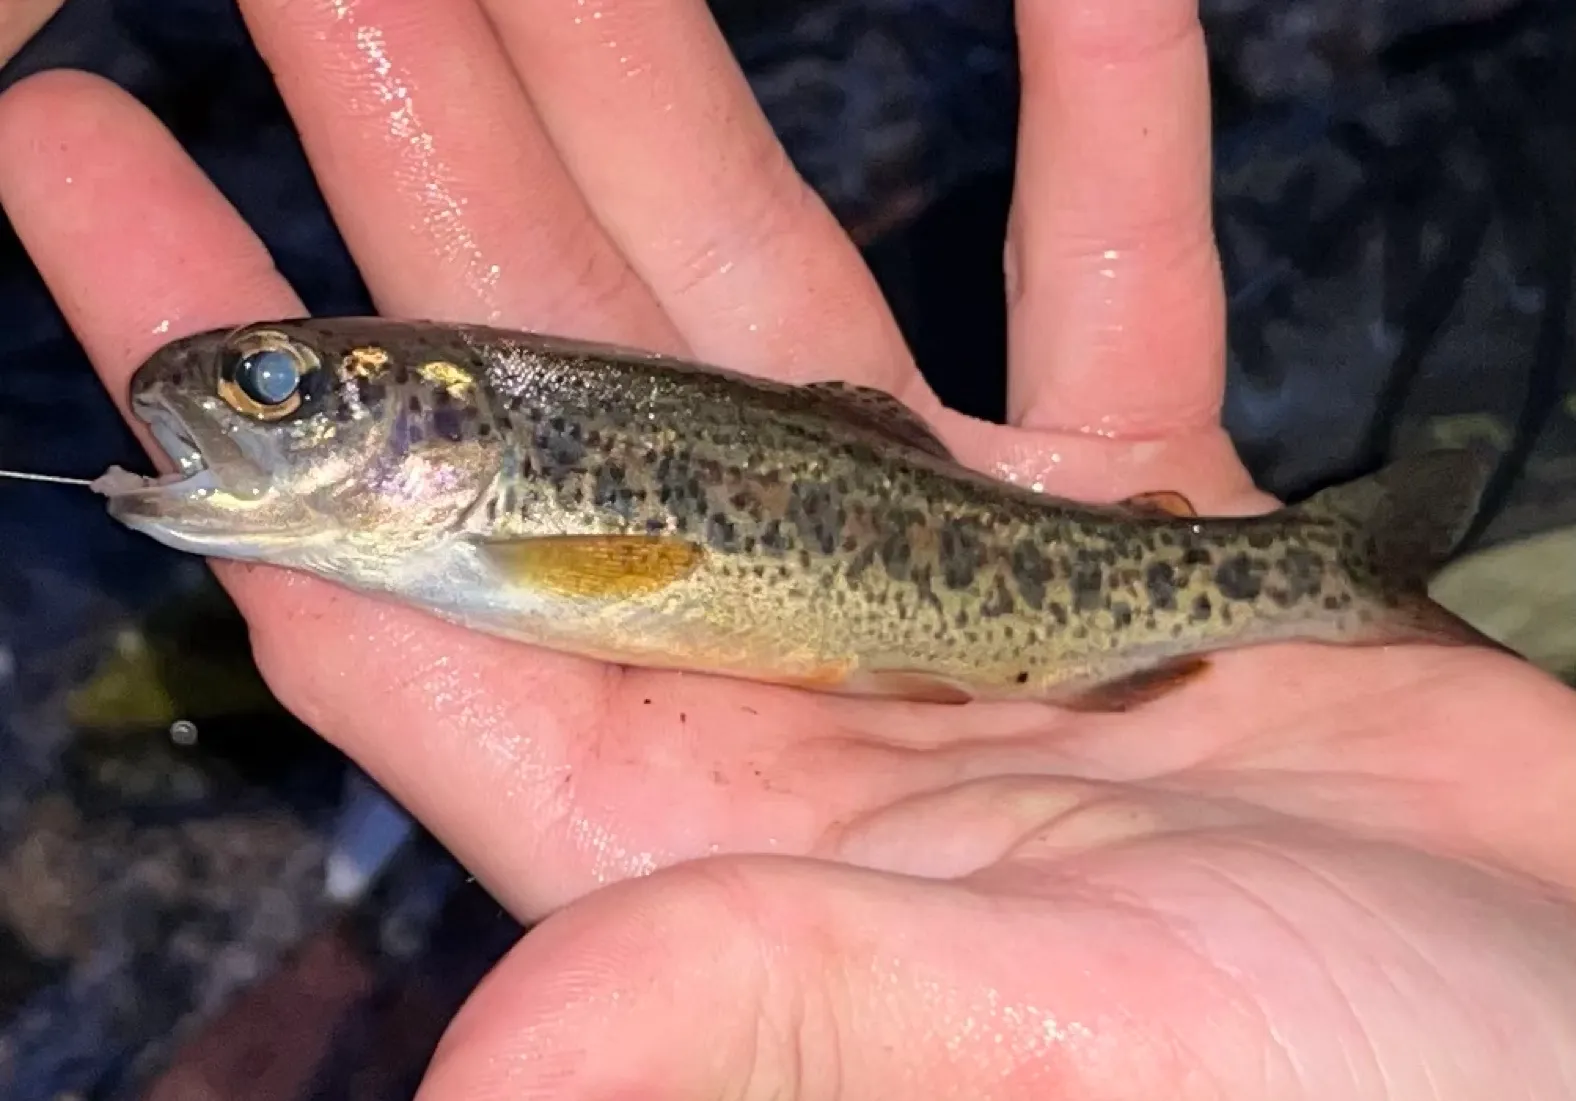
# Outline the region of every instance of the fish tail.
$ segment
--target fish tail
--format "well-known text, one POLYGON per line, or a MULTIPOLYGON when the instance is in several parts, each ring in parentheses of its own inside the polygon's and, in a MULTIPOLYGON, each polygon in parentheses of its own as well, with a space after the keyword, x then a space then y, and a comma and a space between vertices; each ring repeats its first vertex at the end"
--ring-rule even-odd
POLYGON ((1429 597, 1428 584, 1451 559, 1471 527, 1494 466, 1494 454, 1484 447, 1430 450, 1398 459, 1371 475, 1321 491, 1295 508, 1308 517, 1334 521, 1355 535, 1343 557, 1352 585, 1367 598, 1368 612, 1364 633, 1373 642, 1417 641, 1507 649, 1429 597))

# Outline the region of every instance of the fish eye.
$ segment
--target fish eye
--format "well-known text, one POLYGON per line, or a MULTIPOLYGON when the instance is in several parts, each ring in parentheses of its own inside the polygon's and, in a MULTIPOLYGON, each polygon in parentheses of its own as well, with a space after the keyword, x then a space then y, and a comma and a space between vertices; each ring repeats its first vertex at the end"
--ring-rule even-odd
POLYGON ((310 350, 292 341, 283 334, 271 331, 254 331, 241 339, 219 380, 219 395, 236 411, 258 420, 271 421, 288 416, 300 408, 303 400, 303 385, 308 374, 320 367, 317 358, 310 350))
POLYGON ((267 349, 252 353, 242 358, 235 369, 236 383, 245 395, 260 406, 273 407, 286 403, 296 392, 301 380, 301 364, 297 357, 285 350, 267 349))

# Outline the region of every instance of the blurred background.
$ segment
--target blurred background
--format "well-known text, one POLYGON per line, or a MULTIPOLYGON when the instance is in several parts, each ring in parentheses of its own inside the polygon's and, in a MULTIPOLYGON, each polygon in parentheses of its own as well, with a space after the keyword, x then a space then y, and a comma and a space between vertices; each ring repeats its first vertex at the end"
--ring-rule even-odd
MULTIPOLYGON (((476 981, 522 932, 447 855, 343 758, 279 710, 255 674, 243 625, 204 567, 113 524, 91 494, 6 484, 0 487, 0 1096, 12 1101, 180 1099, 392 1101, 410 1096, 442 1028, 476 981)), ((1475 438, 1502 458, 1467 551, 1437 584, 1441 600, 1576 684, 1576 363, 1571 315, 1576 236, 1576 5, 1554 0, 1203 0, 1216 95, 1216 216, 1230 299, 1228 426, 1260 484, 1287 498, 1368 471, 1396 453, 1475 438)), ((713 7, 791 156, 867 253, 933 385, 954 408, 999 420, 1004 402, 1004 315, 999 270, 1016 126, 1011 0, 713 0, 713 7)), ((0 0, 0 88, 46 67, 86 68, 113 79, 155 109, 259 232, 314 313, 370 312, 368 297, 327 214, 270 80, 228 0, 0 0)), ((0 466, 92 476, 111 463, 148 468, 8 227, 0 220, 0 466)))

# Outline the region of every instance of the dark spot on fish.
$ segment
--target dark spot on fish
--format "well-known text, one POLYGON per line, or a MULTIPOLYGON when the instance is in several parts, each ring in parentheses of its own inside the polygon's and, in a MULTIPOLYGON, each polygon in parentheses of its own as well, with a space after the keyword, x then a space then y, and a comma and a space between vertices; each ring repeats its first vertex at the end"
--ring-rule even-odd
POLYGON ((434 409, 431 415, 431 424, 436 435, 450 442, 460 442, 463 438, 463 428, 462 421, 456 410, 450 406, 443 406, 434 409))
POLYGON ((1315 551, 1299 547, 1291 547, 1286 550, 1279 564, 1292 600, 1297 601, 1308 599, 1318 594, 1321 588, 1325 564, 1324 556, 1315 551))
POLYGON ((980 607, 980 615, 986 618, 997 618, 1010 613, 1014 610, 1015 604, 1012 595, 1007 586, 1004 578, 998 574, 993 585, 989 599, 980 607))
POLYGON ((1251 548, 1262 550, 1268 548, 1273 544, 1275 536, 1270 531, 1257 530, 1249 533, 1246 540, 1251 548))
POLYGON ((578 430, 574 424, 566 422, 564 418, 555 416, 546 422, 538 424, 535 434, 535 448, 546 460, 545 472, 551 477, 560 477, 579 466, 585 455, 585 450, 580 440, 578 430))
POLYGON ((1131 625, 1133 618, 1133 611, 1131 605, 1124 601, 1116 601, 1111 604, 1111 611, 1115 625, 1119 629, 1126 628, 1131 625))
POLYGON ((1028 671, 1020 671, 1016 677, 1016 683, 1021 684, 1027 683, 1030 675, 1028 671))
POLYGON ((484 421, 477 426, 476 433, 479 438, 488 438, 492 432, 492 425, 484 421))
POLYGON ((1065 605, 1058 601, 1054 601, 1049 604, 1048 610, 1059 626, 1066 626, 1069 621, 1069 617, 1067 609, 1065 605))
POLYGON ((383 405, 383 399, 388 396, 388 387, 369 378, 357 378, 356 383, 356 393, 361 401, 362 405, 372 408, 383 405))
POLYGON ((1205 622, 1209 620, 1213 611, 1211 599, 1207 594, 1200 593, 1195 597, 1190 610, 1190 619, 1195 622, 1205 622))
POLYGON ((908 576, 911 550, 906 525, 889 533, 880 543, 879 550, 883 565, 889 576, 896 580, 906 580, 908 576))
POLYGON ((787 548, 787 542, 781 529, 780 521, 774 519, 768 522, 761 533, 760 540, 761 547, 767 551, 778 554, 786 552, 787 548))
POLYGON ((409 383, 409 372, 407 367, 403 364, 399 364, 394 369, 392 373, 393 383, 398 386, 403 386, 409 383))
POLYGON ((1104 577, 1102 568, 1096 561, 1082 560, 1075 563, 1070 573, 1069 581, 1073 596, 1074 608, 1080 612, 1092 611, 1100 607, 1103 599, 1103 591, 1104 577))
POLYGON ((1265 565, 1262 560, 1253 558, 1244 553, 1237 553, 1223 561, 1214 572, 1214 583, 1221 593, 1230 600, 1249 601, 1257 599, 1262 590, 1265 565))
POLYGON ((1208 565, 1212 560, 1212 555, 1206 547, 1188 547, 1183 554, 1182 561, 1183 565, 1193 566, 1208 565))
POLYGON ((939 555, 943 570, 943 579, 948 588, 955 590, 964 589, 972 584, 982 560, 982 549, 975 533, 962 524, 955 521, 947 521, 942 524, 938 538, 939 555))
POLYGON ((724 513, 716 512, 711 515, 707 521, 705 536, 708 543, 713 546, 725 551, 734 549, 736 534, 735 527, 724 513))
POLYGON ((419 395, 411 395, 407 402, 407 407, 410 412, 416 414, 423 412, 424 407, 419 395))
POLYGON ((657 534, 665 531, 667 526, 666 521, 659 518, 651 518, 646 521, 645 526, 646 531, 650 534, 657 534))
POLYGON ((1151 604, 1156 608, 1167 611, 1174 610, 1176 606, 1176 579, 1174 567, 1168 562, 1157 562, 1150 565, 1145 572, 1145 584, 1151 604))
POLYGON ((849 561, 846 571, 847 580, 851 583, 855 582, 873 563, 876 556, 876 548, 872 545, 866 545, 849 561))
POLYGON ((1013 548, 1011 563, 1015 581, 1020 594, 1027 605, 1032 609, 1039 610, 1043 608, 1046 594, 1046 586, 1052 576, 1052 567, 1038 547, 1026 540, 1020 540, 1013 548))

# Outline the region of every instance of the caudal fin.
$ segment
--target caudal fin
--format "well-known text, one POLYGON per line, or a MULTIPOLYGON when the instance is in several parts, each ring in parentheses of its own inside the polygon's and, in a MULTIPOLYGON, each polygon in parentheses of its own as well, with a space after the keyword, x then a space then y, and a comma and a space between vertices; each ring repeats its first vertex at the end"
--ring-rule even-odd
POLYGON ((1480 447, 1431 450, 1401 458, 1369 476, 1324 490, 1298 506, 1301 511, 1335 517, 1351 525, 1367 538, 1374 568, 1393 584, 1420 589, 1447 563, 1470 528, 1494 466, 1494 454, 1480 447))
POLYGON ((1326 516, 1357 531, 1362 569, 1371 587, 1388 595, 1386 611, 1372 625, 1377 641, 1413 639, 1449 644, 1484 646, 1508 652, 1506 648, 1428 597, 1428 584, 1453 555, 1474 522, 1484 490, 1494 470, 1494 454, 1483 447, 1430 450, 1398 459, 1372 475, 1324 490, 1296 507, 1310 516, 1326 516))

